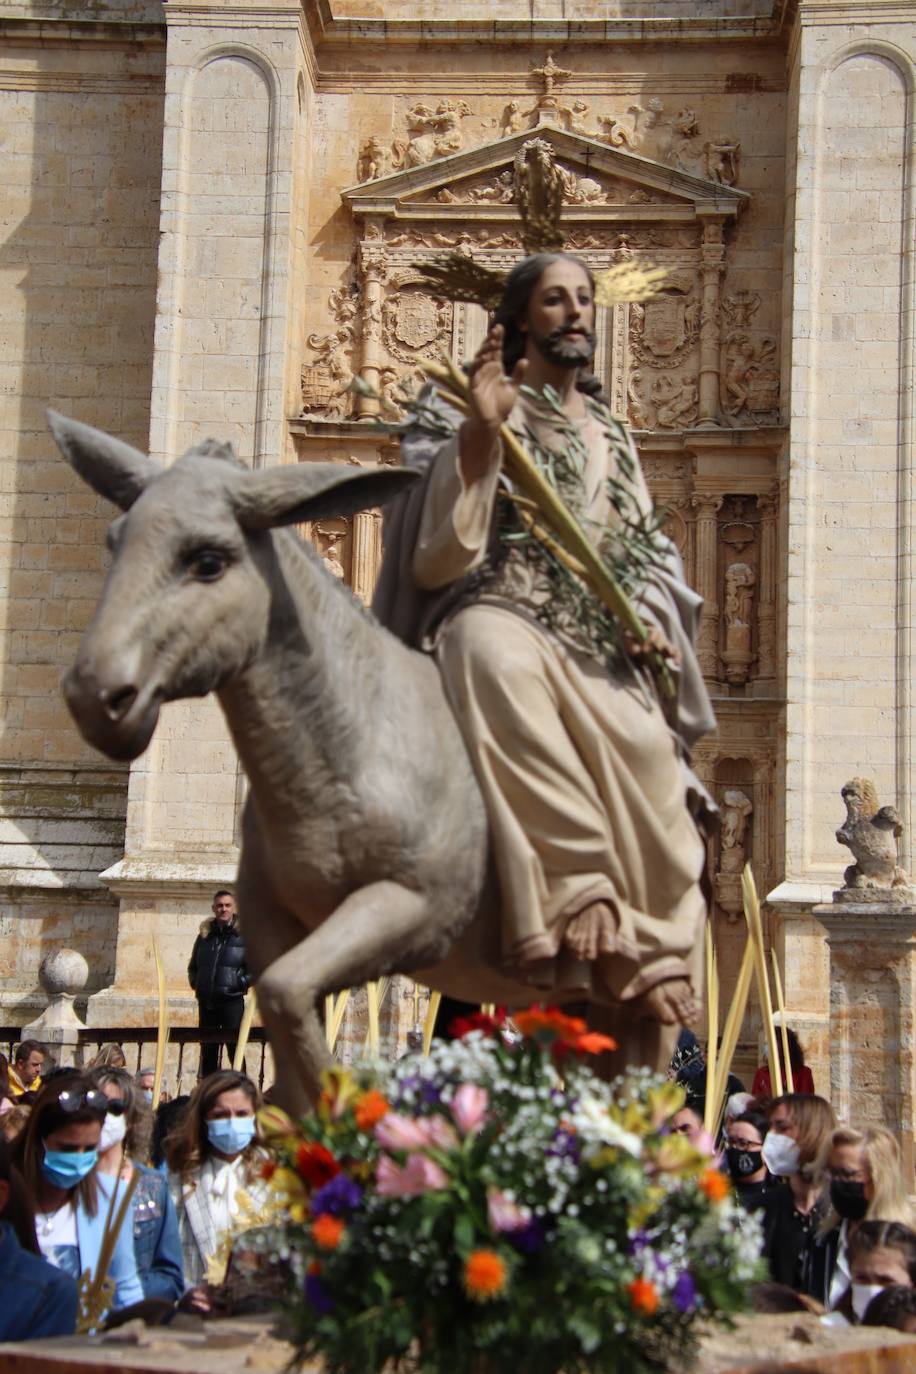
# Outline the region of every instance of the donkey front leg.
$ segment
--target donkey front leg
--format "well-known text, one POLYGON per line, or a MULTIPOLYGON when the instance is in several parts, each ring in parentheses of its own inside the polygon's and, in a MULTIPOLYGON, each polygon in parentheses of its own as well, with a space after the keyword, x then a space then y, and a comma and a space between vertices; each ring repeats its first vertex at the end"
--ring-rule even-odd
POLYGON ((257 982, 258 1002, 271 1039, 296 1060, 278 1076, 278 1100, 288 1111, 301 1112, 317 1099, 321 1086, 321 1072, 332 1063, 318 1009, 323 996, 376 979, 393 969, 415 967, 429 958, 430 922, 426 896, 391 881, 378 881, 351 894, 314 932, 268 966, 257 982), (293 1101, 286 1094, 293 1077, 298 1081, 293 1101))

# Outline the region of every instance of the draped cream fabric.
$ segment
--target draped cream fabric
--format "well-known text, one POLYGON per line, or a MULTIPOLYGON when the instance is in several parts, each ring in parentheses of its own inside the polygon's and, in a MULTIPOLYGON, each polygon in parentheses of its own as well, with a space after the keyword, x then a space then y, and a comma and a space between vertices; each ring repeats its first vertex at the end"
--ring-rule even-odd
MULTIPOLYGON (((549 591, 520 556, 512 555, 475 586, 470 605, 460 600, 436 629, 436 653, 449 699, 463 732, 487 803, 502 901, 502 952, 507 969, 523 972, 534 983, 613 1002, 629 999, 667 978, 694 975, 706 906, 698 883, 705 851, 687 803, 689 783, 682 742, 652 693, 629 672, 613 676, 580 647, 538 624, 536 610, 549 591), (594 968, 575 960, 561 944, 567 922, 597 898, 609 902, 615 918, 602 932, 602 952, 594 968)), ((412 576, 420 591, 436 592, 480 572, 493 545, 498 469, 466 490, 459 472, 456 438, 445 444, 431 464, 412 557, 412 576)), ((712 717, 692 653, 690 625, 684 626, 663 574, 653 582, 642 609, 648 620, 661 624, 688 660, 694 726, 709 728, 712 717)), ((621 478, 601 424, 591 415, 579 423, 589 454, 583 475, 586 520, 605 528, 615 520, 604 482, 609 473, 621 478)), ((542 444, 558 443, 547 418, 522 401, 512 415, 513 428, 534 427, 542 444)), ((643 510, 650 504, 638 466, 634 494, 643 510)))

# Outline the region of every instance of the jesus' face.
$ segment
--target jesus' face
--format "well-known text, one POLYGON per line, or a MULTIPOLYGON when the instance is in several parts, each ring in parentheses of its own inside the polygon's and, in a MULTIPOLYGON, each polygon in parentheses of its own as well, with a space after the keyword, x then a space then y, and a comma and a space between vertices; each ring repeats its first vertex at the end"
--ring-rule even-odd
POLYGON ((561 368, 577 368, 590 365, 595 351, 595 308, 591 283, 582 266, 574 261, 561 259, 547 266, 535 285, 529 301, 526 319, 522 327, 528 334, 529 345, 535 348, 548 363, 561 368))

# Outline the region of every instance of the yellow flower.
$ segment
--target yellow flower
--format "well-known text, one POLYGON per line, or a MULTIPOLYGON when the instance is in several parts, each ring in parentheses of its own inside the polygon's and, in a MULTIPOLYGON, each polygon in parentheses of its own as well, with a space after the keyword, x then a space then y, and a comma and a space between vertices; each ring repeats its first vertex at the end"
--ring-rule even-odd
POLYGON ((646 1099, 652 1130, 657 1130, 678 1111, 685 1105, 686 1095, 683 1086, 673 1081, 667 1081, 659 1086, 650 1088, 646 1095, 646 1099))
POLYGON ((322 1091, 319 1099, 318 1110, 325 1119, 336 1120, 344 1113, 352 1099, 360 1094, 360 1087, 349 1070, 342 1068, 333 1068, 324 1071, 322 1075, 322 1091))

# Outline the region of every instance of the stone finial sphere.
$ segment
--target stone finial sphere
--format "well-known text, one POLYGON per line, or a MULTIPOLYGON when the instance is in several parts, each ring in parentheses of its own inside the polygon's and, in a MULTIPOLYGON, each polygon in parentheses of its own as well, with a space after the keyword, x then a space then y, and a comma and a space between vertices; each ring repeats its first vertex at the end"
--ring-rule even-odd
POLYGON ((89 978, 89 967, 87 961, 79 952, 71 949, 63 948, 46 955, 39 966, 39 982, 50 998, 63 994, 73 996, 81 992, 89 978))

